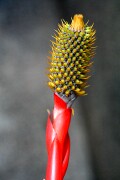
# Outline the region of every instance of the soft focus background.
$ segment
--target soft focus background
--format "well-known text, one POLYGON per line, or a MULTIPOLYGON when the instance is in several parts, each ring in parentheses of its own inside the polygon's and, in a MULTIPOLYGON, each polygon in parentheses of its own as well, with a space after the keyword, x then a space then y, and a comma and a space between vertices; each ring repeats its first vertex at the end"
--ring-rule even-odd
POLYGON ((53 93, 47 86, 47 58, 50 47, 50 40, 61 18, 71 22, 71 17, 76 13, 83 13, 85 22, 89 19, 91 24, 94 22, 97 33, 97 53, 94 59, 94 65, 92 69, 92 77, 90 81, 91 86, 88 90, 88 96, 77 99, 73 106, 75 110, 75 115, 72 119, 70 130, 71 142, 71 155, 69 167, 64 180, 120 180, 120 0, 104 0, 99 1, 95 0, 35 0, 0 0, 0 180, 42 180, 45 176, 45 172, 47 157, 45 145, 45 132, 47 116, 46 108, 52 109, 53 105, 53 93))

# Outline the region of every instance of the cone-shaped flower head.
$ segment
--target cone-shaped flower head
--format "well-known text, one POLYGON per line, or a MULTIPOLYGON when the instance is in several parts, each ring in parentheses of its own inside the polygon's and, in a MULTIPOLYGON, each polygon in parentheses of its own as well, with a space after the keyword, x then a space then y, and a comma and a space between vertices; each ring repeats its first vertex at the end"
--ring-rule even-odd
POLYGON ((94 45, 95 39, 95 30, 93 29, 93 25, 88 27, 88 23, 84 24, 83 17, 80 13, 79 15, 75 15, 73 19, 71 24, 68 24, 68 22, 62 21, 62 25, 58 25, 59 29, 58 28, 57 33, 54 37, 55 39, 56 40, 52 42, 52 48, 50 60, 50 68, 49 70, 50 72, 48 76, 49 80, 48 84, 50 88, 54 90, 55 92, 65 94, 66 96, 70 96, 73 93, 78 96, 86 94, 85 89, 87 86, 87 81, 89 77, 88 74, 90 65, 92 64, 90 61, 94 54, 95 49, 94 45))

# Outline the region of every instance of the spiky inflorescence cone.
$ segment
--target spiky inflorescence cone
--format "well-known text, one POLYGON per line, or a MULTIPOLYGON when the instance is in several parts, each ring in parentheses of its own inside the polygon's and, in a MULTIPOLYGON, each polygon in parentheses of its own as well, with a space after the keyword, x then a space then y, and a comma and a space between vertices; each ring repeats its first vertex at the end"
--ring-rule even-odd
POLYGON ((50 60, 50 70, 49 68, 50 73, 48 74, 49 80, 48 84, 51 89, 58 93, 61 93, 67 96, 67 97, 74 93, 74 94, 78 96, 86 94, 85 89, 87 86, 87 81, 89 77, 88 74, 90 65, 92 64, 90 61, 94 54, 95 49, 94 45, 95 39, 95 30, 93 29, 93 25, 88 27, 88 23, 84 24, 83 17, 80 13, 79 15, 75 15, 73 19, 71 24, 68 24, 68 22, 62 21, 62 24, 60 25, 56 35, 54 36, 55 40, 52 44, 52 48, 50 60))

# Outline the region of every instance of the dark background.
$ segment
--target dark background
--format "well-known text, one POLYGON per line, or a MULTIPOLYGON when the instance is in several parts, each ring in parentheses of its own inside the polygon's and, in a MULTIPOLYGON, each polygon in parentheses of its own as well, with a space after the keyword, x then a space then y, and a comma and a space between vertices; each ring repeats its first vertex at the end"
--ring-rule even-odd
POLYGON ((77 99, 73 106, 75 110, 75 114, 72 120, 70 129, 71 143, 71 156, 68 170, 64 180, 120 180, 120 1, 118 0, 88 0, 42 0, 0 0, 0 180, 42 180, 45 176, 45 172, 47 157, 45 145, 45 132, 47 116, 46 108, 52 109, 53 105, 53 93, 47 86, 47 69, 48 63, 47 58, 50 47, 50 40, 61 18, 71 22, 71 18, 75 13, 83 13, 85 22, 89 19, 91 25, 94 21, 94 26, 97 31, 97 50, 92 69, 92 77, 90 80, 90 86, 88 90, 88 96, 77 99))

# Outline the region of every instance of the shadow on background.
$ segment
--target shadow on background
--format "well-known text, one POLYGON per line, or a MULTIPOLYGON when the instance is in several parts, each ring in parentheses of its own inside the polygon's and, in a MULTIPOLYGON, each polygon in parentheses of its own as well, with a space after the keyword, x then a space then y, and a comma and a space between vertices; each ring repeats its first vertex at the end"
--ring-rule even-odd
POLYGON ((88 96, 77 99, 74 104, 75 114, 72 121, 70 129, 71 141, 71 155, 69 167, 66 175, 65 180, 79 179, 84 180, 120 180, 120 174, 120 111, 120 63, 119 59, 120 55, 120 45, 119 41, 120 33, 120 2, 117 0, 114 1, 110 0, 103 1, 87 0, 82 1, 74 0, 49 1, 31 0, 27 1, 23 0, 19 1, 7 0, 1 0, 0 3, 0 180, 33 180, 37 179, 42 180, 45 175, 45 170, 47 158, 45 147, 45 131, 47 116, 46 108, 52 109, 53 105, 53 97, 52 93, 47 86, 47 58, 50 47, 50 43, 51 35, 53 35, 58 23, 60 23, 60 19, 64 19, 70 22, 75 13, 83 13, 85 22, 89 19, 91 24, 94 22, 97 33, 97 51, 92 69, 90 83, 91 86, 88 90, 88 96))

